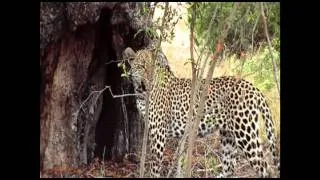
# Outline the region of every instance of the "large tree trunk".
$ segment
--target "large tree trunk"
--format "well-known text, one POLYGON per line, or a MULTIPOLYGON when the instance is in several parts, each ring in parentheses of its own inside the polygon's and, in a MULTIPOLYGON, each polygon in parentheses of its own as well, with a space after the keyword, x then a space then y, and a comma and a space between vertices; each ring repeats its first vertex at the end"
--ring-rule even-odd
POLYGON ((143 124, 138 117, 135 101, 135 97, 113 98, 107 89, 101 95, 91 92, 103 89, 106 85, 111 87, 113 94, 120 94, 133 93, 133 86, 130 80, 121 77, 121 70, 114 61, 122 58, 121 53, 125 47, 130 46, 137 50, 149 45, 150 40, 142 32, 133 40, 134 34, 143 26, 136 15, 137 9, 136 3, 111 3, 107 2, 91 3, 45 3, 41 2, 40 11, 40 163, 41 171, 55 167, 77 167, 82 164, 87 164, 96 156, 100 157, 104 154, 106 158, 111 158, 115 160, 121 160, 126 153, 136 153, 140 148, 141 137, 143 130, 143 124))

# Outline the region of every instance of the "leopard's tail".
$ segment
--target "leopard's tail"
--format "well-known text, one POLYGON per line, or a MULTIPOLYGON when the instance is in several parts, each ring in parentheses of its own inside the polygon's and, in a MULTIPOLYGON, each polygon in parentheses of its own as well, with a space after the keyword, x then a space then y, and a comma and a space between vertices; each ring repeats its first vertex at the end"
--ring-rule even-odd
POLYGON ((265 121, 266 131, 267 138, 269 142, 269 147, 272 157, 273 163, 277 168, 279 172, 280 170, 280 165, 277 154, 276 147, 275 133, 274 122, 273 122, 269 106, 265 98, 261 92, 259 92, 260 100, 258 100, 258 108, 262 116, 265 121))

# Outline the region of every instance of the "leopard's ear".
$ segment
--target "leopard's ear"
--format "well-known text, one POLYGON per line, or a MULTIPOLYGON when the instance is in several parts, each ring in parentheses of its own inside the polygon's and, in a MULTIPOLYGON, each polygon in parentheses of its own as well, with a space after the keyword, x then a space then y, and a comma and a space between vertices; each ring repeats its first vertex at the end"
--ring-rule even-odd
POLYGON ((124 60, 128 60, 130 62, 135 58, 136 54, 132 48, 128 47, 122 52, 124 53, 122 53, 124 60))

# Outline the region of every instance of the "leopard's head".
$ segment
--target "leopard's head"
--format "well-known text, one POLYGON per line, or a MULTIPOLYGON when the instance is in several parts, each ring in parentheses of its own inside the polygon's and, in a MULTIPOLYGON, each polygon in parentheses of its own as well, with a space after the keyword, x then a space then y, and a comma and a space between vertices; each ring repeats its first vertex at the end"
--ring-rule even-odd
POLYGON ((127 61, 130 66, 128 73, 132 78, 134 82, 137 86, 135 87, 144 86, 148 89, 149 85, 152 81, 152 52, 149 50, 142 50, 135 52, 132 48, 128 47, 123 52, 123 57, 125 61, 127 61))
POLYGON ((162 51, 160 50, 156 52, 155 49, 144 49, 136 52, 131 48, 129 47, 124 50, 122 55, 123 55, 124 60, 126 60, 130 66, 129 74, 137 83, 144 84, 147 90, 149 90, 152 88, 153 80, 154 80, 158 79, 154 76, 160 76, 158 75, 162 73, 161 72, 165 71, 168 73, 172 74, 172 72, 169 67, 167 58, 166 57, 162 51))

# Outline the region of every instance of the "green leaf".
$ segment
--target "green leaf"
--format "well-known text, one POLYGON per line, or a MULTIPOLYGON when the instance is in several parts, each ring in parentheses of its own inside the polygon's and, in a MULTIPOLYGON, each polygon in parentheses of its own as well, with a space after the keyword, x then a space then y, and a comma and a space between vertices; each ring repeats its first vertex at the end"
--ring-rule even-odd
POLYGON ((147 10, 146 8, 146 4, 144 2, 143 10, 143 14, 146 14, 147 10))
POLYGON ((145 30, 147 34, 149 37, 158 37, 158 35, 156 31, 152 28, 148 27, 147 26, 145 30))

